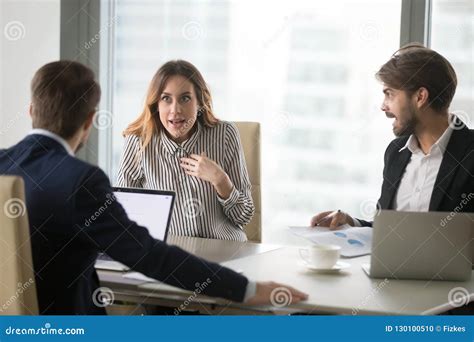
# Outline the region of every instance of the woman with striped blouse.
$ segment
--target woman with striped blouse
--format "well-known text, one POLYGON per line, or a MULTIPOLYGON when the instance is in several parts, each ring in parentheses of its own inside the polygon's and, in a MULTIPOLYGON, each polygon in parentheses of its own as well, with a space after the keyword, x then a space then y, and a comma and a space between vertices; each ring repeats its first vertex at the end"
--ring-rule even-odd
POLYGON ((200 72, 189 62, 178 60, 168 62, 161 67, 154 76, 149 87, 144 108, 140 116, 124 130, 125 144, 118 175, 118 187, 137 187, 149 189, 170 190, 177 192, 175 209, 171 220, 170 234, 242 241, 247 241, 243 228, 252 218, 254 210, 249 179, 238 131, 234 124, 217 119, 213 113, 211 94, 200 72))

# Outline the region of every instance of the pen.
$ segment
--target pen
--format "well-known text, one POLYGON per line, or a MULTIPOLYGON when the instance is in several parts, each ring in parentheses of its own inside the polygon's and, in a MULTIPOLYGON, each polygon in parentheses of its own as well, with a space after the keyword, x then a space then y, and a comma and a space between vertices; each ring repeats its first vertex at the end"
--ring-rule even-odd
POLYGON ((336 211, 334 211, 330 214, 321 219, 321 221, 316 224, 316 226, 320 226, 320 223, 325 222, 326 222, 331 219, 337 214, 341 212, 341 210, 339 209, 336 211))

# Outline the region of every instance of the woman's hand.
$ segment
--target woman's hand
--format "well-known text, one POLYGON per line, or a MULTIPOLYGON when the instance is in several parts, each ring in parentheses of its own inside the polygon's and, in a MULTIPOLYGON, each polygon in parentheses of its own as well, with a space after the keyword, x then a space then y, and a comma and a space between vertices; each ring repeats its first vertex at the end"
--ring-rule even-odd
POLYGON ((227 199, 231 193, 233 185, 225 171, 216 163, 212 160, 206 157, 204 151, 201 155, 191 154, 189 158, 180 158, 180 166, 184 169, 186 174, 197 177, 212 184, 218 193, 223 199, 227 199))
POLYGON ((215 186, 223 177, 225 173, 221 167, 216 163, 210 159, 206 157, 204 153, 200 154, 202 155, 191 154, 189 158, 180 158, 180 166, 184 169, 186 174, 197 177, 205 181, 209 182, 215 186))

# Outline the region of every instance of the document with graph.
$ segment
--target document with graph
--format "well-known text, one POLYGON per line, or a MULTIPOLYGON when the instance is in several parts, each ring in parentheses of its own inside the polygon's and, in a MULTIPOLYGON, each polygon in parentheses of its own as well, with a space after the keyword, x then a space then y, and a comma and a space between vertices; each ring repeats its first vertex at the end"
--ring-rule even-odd
POLYGON ((341 246, 341 255, 344 257, 355 257, 370 254, 371 252, 372 237, 373 227, 352 227, 348 225, 344 225, 338 230, 331 230, 325 227, 298 227, 294 226, 289 228, 293 234, 306 238, 316 244, 332 244, 341 246))

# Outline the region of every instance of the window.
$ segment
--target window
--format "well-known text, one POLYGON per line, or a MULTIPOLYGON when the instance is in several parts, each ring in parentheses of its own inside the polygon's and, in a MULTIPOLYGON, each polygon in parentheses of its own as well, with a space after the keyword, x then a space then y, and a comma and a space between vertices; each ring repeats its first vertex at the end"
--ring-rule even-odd
POLYGON ((460 117, 469 127, 473 127, 474 123, 474 48, 473 44, 474 38, 474 2, 471 0, 432 0, 432 9, 431 47, 447 58, 452 64, 456 72, 458 80, 458 85, 455 96, 451 105, 451 111, 460 117))
POLYGON ((210 86, 218 118, 231 121, 259 121, 262 126, 262 183, 263 241, 271 243, 289 242, 287 225, 306 225, 314 213, 326 209, 344 209, 359 217, 369 218, 380 193, 384 151, 392 137, 391 124, 379 109, 382 99, 381 85, 374 79, 374 74, 399 46, 401 0, 321 1, 244 1, 122 0, 116 2, 116 15, 113 100, 114 113, 112 179, 116 178, 123 142, 121 132, 141 112, 146 91, 153 74, 166 61, 177 58, 189 60, 199 68, 210 86))

